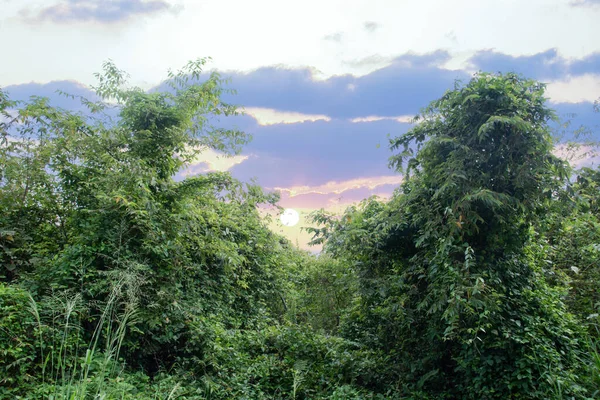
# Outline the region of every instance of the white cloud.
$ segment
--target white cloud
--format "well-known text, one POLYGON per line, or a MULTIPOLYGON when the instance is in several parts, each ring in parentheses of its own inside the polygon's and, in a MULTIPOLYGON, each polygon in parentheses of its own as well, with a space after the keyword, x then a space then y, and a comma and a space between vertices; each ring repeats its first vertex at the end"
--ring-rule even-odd
POLYGON ((208 172, 214 172, 218 171, 222 172, 226 171, 248 159, 250 157, 246 155, 227 156, 211 149, 206 149, 190 165, 181 172, 181 175, 185 177, 208 172))
POLYGON ((376 54, 391 56, 412 52, 421 54, 443 49, 459 56, 488 48, 511 55, 533 54, 554 47, 566 57, 580 57, 600 50, 599 8, 570 6, 570 0, 484 1, 471 0, 412 2, 392 0, 368 0, 283 2, 278 0, 257 0, 250 2, 230 0, 172 0, 171 4, 183 7, 185 11, 176 15, 168 14, 146 20, 137 20, 111 28, 94 24, 82 25, 75 34, 72 27, 53 24, 38 24, 33 27, 18 17, 18 11, 27 8, 35 10, 49 3, 42 0, 21 0, 5 3, 0 20, 0 35, 20 39, 5 42, 3 53, 13 55, 0 72, 0 82, 4 85, 17 84, 34 80, 44 82, 62 79, 74 79, 86 83, 93 83, 92 73, 97 71, 102 62, 110 57, 122 68, 131 73, 135 85, 142 82, 157 83, 164 78, 168 68, 176 69, 191 59, 209 55, 215 60, 214 67, 220 70, 248 71, 266 65, 284 65, 290 67, 314 66, 328 76, 348 73, 365 74, 380 67, 376 65, 359 67, 348 65, 344 60, 357 60, 376 54), (331 43, 323 40, 324 35, 343 31, 345 40, 332 51, 331 43), (379 26, 375 36, 364 30, 364 21, 376 21, 379 26), (448 41, 448 31, 461 40, 448 41))
POLYGON ((306 186, 278 187, 273 189, 286 193, 291 197, 306 194, 339 194, 345 191, 353 189, 365 188, 374 189, 380 186, 387 185, 398 185, 403 182, 403 177, 398 175, 394 175, 390 176, 383 176, 360 178, 344 181, 331 181, 322 185, 314 186, 306 186))
POLYGON ((383 120, 393 120, 402 123, 413 123, 414 116, 404 115, 400 116, 389 117, 375 116, 371 116, 354 118, 349 121, 355 123, 371 122, 383 120))
POLYGON ((304 114, 296 112, 282 111, 268 108, 246 107, 244 110, 246 114, 250 115, 257 120, 260 125, 287 124, 309 121, 315 121, 320 120, 329 121, 332 119, 326 115, 318 114, 304 114))
POLYGON ((547 86, 546 94, 553 103, 566 103, 591 102, 598 99, 600 96, 600 74, 586 74, 578 77, 570 77, 564 80, 551 82, 547 86))

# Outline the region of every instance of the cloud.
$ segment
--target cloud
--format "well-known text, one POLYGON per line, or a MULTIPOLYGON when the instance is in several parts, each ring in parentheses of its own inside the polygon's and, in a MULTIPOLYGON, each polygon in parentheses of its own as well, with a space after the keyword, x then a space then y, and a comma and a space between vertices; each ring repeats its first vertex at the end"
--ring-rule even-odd
MULTIPOLYGON (((64 0, 42 9, 32 18, 36 20, 49 21, 56 23, 87 22, 93 21, 103 23, 114 23, 128 20, 136 16, 149 15, 167 11, 174 11, 175 9, 172 5, 163 0, 64 0)), ((29 19, 31 12, 28 10, 24 10, 20 13, 29 19)))
POLYGON ((46 97, 50 99, 50 105, 72 111, 81 111, 85 109, 79 100, 60 95, 57 91, 61 91, 74 96, 79 96, 87 99, 91 101, 95 101, 99 100, 94 91, 82 84, 75 81, 66 80, 54 81, 47 83, 37 83, 33 82, 24 84, 7 86, 4 88, 12 100, 23 101, 27 101, 32 96, 46 97))
POLYGON ((490 72, 514 72, 521 73, 528 77, 534 77, 538 79, 553 79, 566 74, 567 70, 566 60, 562 59, 555 48, 549 50, 529 56, 513 56, 489 50, 479 51, 470 58, 469 62, 474 69, 490 72))
POLYGON ((324 185, 331 181, 348 181, 358 177, 390 175, 387 163, 390 153, 387 147, 388 140, 387 135, 395 136, 407 131, 410 125, 391 120, 382 120, 365 123, 353 123, 349 120, 333 119, 329 121, 318 121, 293 124, 262 125, 246 126, 245 131, 253 135, 253 140, 246 147, 245 151, 253 156, 240 165, 235 166, 230 170, 237 179, 248 180, 254 177, 258 178, 258 183, 264 186, 284 188, 303 186, 315 186, 324 185))
POLYGON ((600 96, 600 73, 596 75, 589 74, 555 81, 548 84, 546 94, 554 103, 571 103, 592 102, 600 96))
POLYGON ((571 62, 569 72, 573 75, 580 75, 590 73, 600 74, 600 52, 595 52, 581 59, 577 60, 571 62))
POLYGON ((412 124, 415 116, 403 115, 404 116, 386 117, 376 116, 358 117, 349 120, 353 123, 361 123, 378 121, 385 120, 392 120, 401 123, 407 123, 412 124))
POLYGON ((394 59, 393 57, 388 57, 382 56, 378 54, 375 54, 359 59, 344 61, 342 61, 342 64, 347 65, 354 68, 373 67, 378 67, 382 68, 390 64, 394 59))
POLYGON ((318 114, 304 114, 296 112, 282 111, 268 108, 246 107, 244 110, 246 114, 252 116, 257 121, 259 125, 288 124, 309 121, 315 121, 320 120, 329 121, 332 119, 326 115, 318 114))
POLYGON ((304 194, 339 194, 354 189, 367 188, 372 190, 380 186, 389 185, 398 185, 403 181, 402 176, 394 175, 390 175, 386 176, 360 178, 344 181, 330 181, 324 184, 316 186, 305 186, 277 187, 273 189, 286 193, 291 197, 293 197, 304 194))
POLYGON ((431 53, 420 55, 410 53, 394 58, 387 66, 363 76, 341 75, 322 80, 315 79, 311 69, 290 69, 271 67, 264 67, 248 73, 228 73, 223 75, 231 78, 231 87, 236 89, 238 95, 227 98, 229 101, 249 107, 266 108, 293 111, 304 114, 326 115, 333 119, 338 118, 354 118, 374 115, 394 117, 400 115, 414 115, 433 99, 438 98, 448 89, 452 89, 455 79, 469 80, 470 74, 464 71, 451 71, 441 66, 450 59, 450 54, 442 50, 431 53))
POLYGON ((363 25, 365 30, 371 33, 374 32, 382 26, 376 22, 372 21, 365 21, 363 25))
MULTIPOLYGON (((378 176, 391 174, 386 164, 390 154, 387 148, 387 133, 395 136, 406 131, 410 125, 387 119, 382 119, 369 122, 354 123, 346 119, 333 118, 327 119, 318 114, 303 115, 291 114, 294 118, 303 119, 304 123, 280 123, 268 125, 261 125, 258 120, 265 117, 254 112, 254 116, 244 115, 209 122, 225 128, 238 128, 252 135, 253 139, 244 149, 242 158, 217 158, 213 153, 205 153, 206 158, 189 167, 185 174, 203 173, 209 170, 230 170, 235 177, 245 181, 257 177, 263 186, 272 187, 282 187, 307 185, 316 186, 332 181, 345 181, 361 176, 378 176), (315 118, 324 118, 311 121, 315 118)), ((8 91, 12 98, 26 99, 33 94, 48 96, 51 104, 70 109, 77 109, 79 103, 59 96, 54 92, 59 89, 90 97, 94 93, 83 86, 71 81, 62 81, 45 84, 27 84, 8 87, 8 91)), ((288 118, 287 112, 280 114, 274 111, 276 116, 288 118)), ((297 93, 290 91, 286 97, 296 97, 297 93)), ((326 103, 322 103, 323 109, 328 109, 326 103)))
POLYGON ((350 189, 340 194, 331 193, 327 194, 319 193, 312 193, 302 194, 295 196, 291 196, 285 191, 281 192, 281 196, 279 204, 283 207, 288 208, 298 208, 319 209, 323 208, 330 209, 334 207, 343 210, 342 204, 350 204, 361 200, 375 194, 381 194, 385 197, 389 197, 396 186, 388 186, 380 186, 377 190, 367 188, 350 189))
POLYGON ((250 157, 247 155, 242 155, 228 156, 211 149, 206 149, 197 157, 198 158, 177 175, 184 177, 191 176, 209 172, 222 172, 227 171, 236 165, 240 164, 250 157))
POLYGON ((583 58, 574 60, 566 58, 561 56, 556 49, 549 49, 549 50, 531 55, 519 56, 513 56, 490 50, 479 51, 468 60, 470 67, 477 70, 481 70, 489 72, 515 72, 520 73, 527 77, 545 81, 561 79, 571 75, 575 76, 590 73, 600 73, 600 52, 593 53, 583 58))
MULTIPOLYGON (((237 128, 251 134, 254 139, 244 148, 244 156, 251 155, 247 159, 225 166, 235 177, 245 181, 256 176, 262 186, 284 188, 304 186, 317 187, 331 181, 349 181, 358 177, 391 175, 386 163, 391 153, 388 148, 388 134, 395 138, 410 129, 410 118, 418 113, 419 109, 452 88, 456 77, 468 82, 471 75, 463 70, 452 71, 441 67, 450 55, 443 51, 420 55, 408 54, 395 58, 390 65, 363 76, 342 75, 320 80, 315 79, 312 69, 292 69, 267 67, 246 73, 223 73, 224 77, 231 77, 230 87, 238 91, 238 96, 228 96, 226 100, 246 107, 249 115, 223 118, 217 125, 227 128, 237 128)), ((556 102, 551 105, 563 119, 573 119, 572 127, 566 130, 565 140, 573 137, 573 131, 582 124, 597 132, 600 114, 594 113, 591 102, 575 103, 556 102)), ((54 91, 58 88, 90 94, 90 90, 69 80, 41 85, 35 83, 9 87, 8 92, 26 98, 34 92, 50 96, 52 101, 67 102, 64 98, 57 97, 54 91)), ((584 59, 570 61, 571 65, 583 65, 594 60, 591 56, 584 59)), ((213 167, 206 163, 198 163, 194 170, 199 173, 213 167)), ((570 78, 570 84, 578 83, 577 78, 570 78)), ((73 107, 75 102, 58 104, 73 107)), ((520 59, 526 65, 531 59, 520 59)), ((562 102, 569 99, 557 98, 562 102)), ((587 85, 585 79, 581 85, 587 85)))
MULTIPOLYGON (((555 103, 548 105, 555 110, 560 119, 564 122, 569 121, 572 128, 577 128, 581 126, 587 127, 591 130, 596 132, 600 139, 600 114, 595 112, 594 111, 594 104, 589 101, 585 102, 555 103)), ((568 138, 573 136, 567 134, 568 138)))
POLYGON ((327 41, 331 41, 337 43, 341 43, 341 42, 343 38, 343 33, 339 32, 334 33, 330 34, 324 36, 323 39, 327 41))
POLYGON ((578 7, 581 6, 600 6, 600 0, 574 0, 570 2, 571 7, 572 6, 578 7))

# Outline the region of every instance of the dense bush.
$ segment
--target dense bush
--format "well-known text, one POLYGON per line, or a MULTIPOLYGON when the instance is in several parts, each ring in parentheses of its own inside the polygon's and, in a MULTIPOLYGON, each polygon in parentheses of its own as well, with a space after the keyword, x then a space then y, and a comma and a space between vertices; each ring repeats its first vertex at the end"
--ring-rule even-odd
POLYGON ((35 344, 36 340, 34 329, 35 325, 34 317, 27 308, 28 298, 27 292, 15 287, 0 284, 0 394, 6 398, 10 393, 12 388, 24 385, 33 378, 30 374, 34 369, 36 358, 35 344))
POLYGON ((316 258, 305 255, 300 255, 295 262, 288 264, 281 278, 285 285, 284 291, 285 297, 286 317, 291 323, 310 327, 315 331, 330 334, 336 334, 342 317, 353 302, 357 287, 357 277, 348 264, 325 255, 316 258))
MULTIPOLYGON (((557 211, 546 216, 544 225, 542 230, 548 246, 547 259, 551 264, 545 267, 551 273, 556 274, 556 280, 567 284, 568 294, 566 298, 566 302, 572 312, 582 320, 594 325, 598 322, 598 315, 600 311, 600 294, 597 289, 597 284, 600 280, 600 209, 598 201, 598 194, 600 190, 600 172, 585 168, 577 172, 575 180, 562 191, 561 201, 557 201, 555 205, 557 211)), ((592 325, 591 333, 596 333, 592 325)))

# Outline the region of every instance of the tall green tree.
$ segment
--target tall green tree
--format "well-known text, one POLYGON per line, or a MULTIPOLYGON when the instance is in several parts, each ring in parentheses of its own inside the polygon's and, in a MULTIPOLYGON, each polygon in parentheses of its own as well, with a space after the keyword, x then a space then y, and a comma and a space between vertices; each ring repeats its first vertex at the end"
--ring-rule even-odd
POLYGON ((533 224, 568 175, 567 165, 551 154, 552 144, 548 123, 555 116, 546 106, 543 84, 524 79, 514 74, 499 75, 479 74, 464 86, 459 85, 423 110, 413 130, 391 141, 391 148, 401 152, 391 158, 391 165, 405 174, 405 182, 387 205, 372 200, 356 211, 350 211, 328 231, 326 250, 353 260, 361 281, 361 302, 344 324, 346 335, 362 340, 387 351, 400 385, 408 392, 443 398, 554 398, 583 395, 576 375, 578 351, 577 326, 561 301, 560 293, 545 283, 533 224))
POLYGON ((257 210, 258 203, 275 204, 277 196, 264 194, 258 186, 241 184, 226 173, 211 173, 176 181, 175 174, 208 148, 231 154, 238 152, 250 138, 241 131, 214 127, 215 118, 237 114, 236 107, 223 101, 224 81, 218 74, 202 75, 205 60, 199 60, 168 76, 166 92, 148 92, 127 86, 126 75, 111 63, 107 62, 95 88, 101 102, 81 101, 89 107, 90 115, 81 115, 54 108, 44 99, 35 97, 25 104, 12 103, 3 92, 0 97, 0 110, 5 116, 0 129, 0 264, 0 279, 26 287, 38 300, 51 293, 64 290, 80 292, 86 304, 92 305, 85 326, 91 337, 98 314, 116 281, 123 282, 124 293, 137 309, 137 324, 124 341, 124 351, 130 364, 140 365, 151 373, 185 359, 201 360, 212 329, 247 328, 264 323, 281 311, 281 301, 275 277, 286 253, 286 243, 268 230, 257 210))

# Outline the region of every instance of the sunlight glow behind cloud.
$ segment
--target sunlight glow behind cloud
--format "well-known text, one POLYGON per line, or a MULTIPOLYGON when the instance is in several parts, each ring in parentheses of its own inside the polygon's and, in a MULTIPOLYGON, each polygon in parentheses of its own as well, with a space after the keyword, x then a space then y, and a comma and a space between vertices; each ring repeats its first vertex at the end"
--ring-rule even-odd
POLYGON ((276 190, 287 193, 291 197, 309 193, 320 194, 339 194, 349 190, 363 188, 374 189, 380 186, 387 185, 399 185, 403 180, 402 176, 395 175, 393 176, 384 176, 364 178, 360 178, 344 181, 331 181, 322 185, 314 186, 294 186, 286 188, 282 187, 273 188, 276 190))
POLYGON ((245 107, 245 113, 255 118, 258 123, 263 126, 278 124, 289 124, 310 121, 315 121, 320 120, 329 121, 332 119, 326 115, 318 114, 303 114, 298 112, 282 111, 269 108, 251 107, 245 107))
POLYGON ((243 155, 227 156, 211 149, 206 149, 197 158, 197 159, 181 172, 181 175, 185 177, 208 172, 215 172, 217 171, 222 172, 227 171, 234 166, 243 162, 250 157, 247 155, 243 155))

